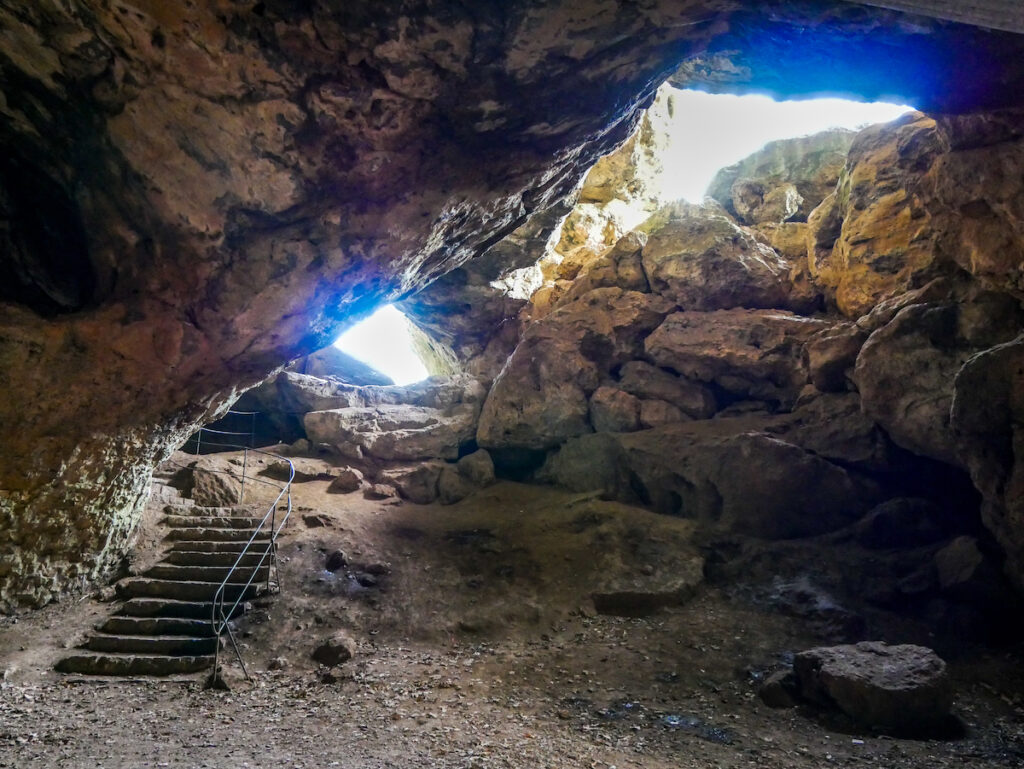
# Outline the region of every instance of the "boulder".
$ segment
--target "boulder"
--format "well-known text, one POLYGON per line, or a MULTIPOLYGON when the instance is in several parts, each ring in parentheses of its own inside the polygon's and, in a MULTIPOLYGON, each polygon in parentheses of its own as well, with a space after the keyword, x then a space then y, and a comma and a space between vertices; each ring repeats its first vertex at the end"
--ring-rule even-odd
POLYGON ((736 225, 718 205, 700 205, 677 203, 657 212, 644 226, 649 238, 642 252, 642 264, 652 290, 671 300, 684 310, 717 310, 735 308, 779 308, 787 306, 789 265, 769 246, 756 239, 753 234, 736 225))
POLYGON ((954 381, 950 423, 954 432, 957 454, 969 470, 973 483, 982 495, 982 516, 986 526, 992 532, 1007 554, 1007 572, 1019 590, 1024 591, 1024 333, 1011 341, 977 353, 965 362, 954 381))
POLYGON ((861 348, 868 337, 867 333, 851 323, 842 323, 816 333, 808 342, 805 348, 809 378, 811 383, 821 392, 842 392, 850 389, 849 375, 852 371, 861 348))
POLYGON ((349 634, 343 631, 339 631, 328 638, 324 639, 316 646, 311 654, 313 660, 328 667, 334 667, 352 659, 356 652, 356 644, 349 634))
POLYGON ((714 529, 770 539, 810 536, 841 528, 862 516, 878 498, 878 489, 871 481, 798 446, 763 432, 773 420, 755 416, 682 423, 633 433, 584 435, 569 441, 547 459, 539 478, 579 491, 599 490, 615 498, 645 504, 660 512, 694 518, 714 529))
POLYGON ((413 465, 392 467, 381 471, 377 474, 377 480, 383 485, 393 487, 405 499, 418 504, 429 504, 438 498, 438 484, 442 471, 446 466, 443 462, 430 461, 413 465))
POLYGON ((660 367, 671 369, 689 379, 712 384, 735 396, 792 405, 807 381, 808 374, 803 352, 804 345, 816 333, 827 327, 827 323, 781 311, 732 309, 712 312, 678 312, 671 315, 647 337, 644 346, 647 357, 660 367))
POLYGON ((482 488, 495 483, 495 472, 494 463, 489 453, 483 448, 460 458, 456 464, 460 474, 476 486, 482 488))
POLYGON ((676 406, 666 401, 658 399, 640 401, 640 407, 639 420, 641 428, 651 428, 669 424, 690 421, 690 417, 676 406))
POLYGON ((444 410, 427 407, 401 404, 313 412, 305 415, 303 423, 307 433, 314 442, 329 444, 344 456, 357 460, 367 456, 386 460, 453 459, 458 456, 460 446, 472 439, 475 433, 479 407, 475 404, 463 404, 444 410))
POLYGON ((668 371, 643 361, 630 361, 622 366, 619 372, 618 388, 641 399, 657 399, 673 405, 686 415, 695 419, 707 418, 713 415, 717 409, 716 399, 711 389, 701 384, 675 375, 668 371))
POLYGON ((929 648, 912 645, 890 645, 880 642, 862 642, 858 644, 815 648, 798 653, 794 660, 794 672, 801 697, 822 706, 837 708, 862 728, 903 736, 923 736, 942 732, 948 725, 952 703, 952 689, 944 662, 929 648))
POLYGON ((861 396, 864 412, 885 429, 895 443, 915 453, 957 466, 965 466, 950 426, 950 417, 955 379, 959 370, 974 353, 1012 339, 1024 324, 1024 317, 1018 304, 1005 295, 985 294, 970 302, 909 305, 899 311, 889 323, 871 334, 858 355, 853 377, 861 396))
POLYGON ((351 385, 394 385, 393 379, 332 345, 299 359, 288 366, 288 371, 315 377, 321 379, 331 379, 351 385))
POLYGON ((934 543, 944 538, 948 530, 942 511, 935 503, 925 499, 901 497, 887 500, 874 508, 857 524, 856 533, 858 542, 865 547, 872 549, 911 548, 934 543))
POLYGON ((229 460, 216 456, 204 456, 192 463, 192 484, 189 497, 198 505, 204 507, 228 507, 238 504, 241 492, 241 467, 233 465, 229 460))
POLYGON ((642 250, 647 241, 647 234, 637 231, 631 231, 622 236, 613 246, 585 265, 564 294, 557 300, 556 305, 560 306, 576 300, 594 289, 606 287, 618 287, 628 290, 647 292, 651 289, 642 264, 642 250))
POLYGON ((358 469, 346 466, 337 471, 337 475, 327 488, 327 493, 336 493, 340 494, 353 492, 359 490, 362 486, 364 479, 363 473, 358 469))
POLYGON ((484 448, 544 449, 558 445, 569 438, 592 431, 589 419, 589 397, 614 368, 642 355, 643 340, 663 319, 672 308, 671 303, 661 297, 617 288, 599 288, 532 323, 491 389, 481 412, 477 440, 484 448))
POLYGON ((596 389, 589 400, 589 420, 595 432, 631 432, 640 428, 641 401, 633 395, 613 387, 603 386, 596 389))

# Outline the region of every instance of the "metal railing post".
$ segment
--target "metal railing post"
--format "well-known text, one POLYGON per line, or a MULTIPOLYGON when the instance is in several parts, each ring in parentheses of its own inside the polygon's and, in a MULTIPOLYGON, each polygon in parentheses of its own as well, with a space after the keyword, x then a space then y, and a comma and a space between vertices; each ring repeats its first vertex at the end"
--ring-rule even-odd
POLYGON ((250 450, 246 447, 243 452, 243 464, 241 485, 238 505, 243 505, 246 480, 248 451, 250 450))

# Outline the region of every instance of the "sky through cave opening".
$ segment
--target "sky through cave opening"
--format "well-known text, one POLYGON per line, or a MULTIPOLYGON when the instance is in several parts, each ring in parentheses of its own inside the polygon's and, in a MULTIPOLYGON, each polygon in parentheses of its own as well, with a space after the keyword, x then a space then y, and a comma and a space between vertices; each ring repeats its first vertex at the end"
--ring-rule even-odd
MULTIPOLYGON (((909 106, 883 102, 859 102, 838 98, 778 101, 763 95, 712 94, 693 90, 671 89, 671 109, 658 116, 663 134, 656 177, 648 182, 658 189, 658 198, 665 203, 680 199, 699 204, 718 170, 740 161, 773 141, 809 135, 835 128, 859 129, 871 124, 891 121, 911 110, 909 106)), ((414 348, 412 323, 395 307, 387 304, 348 330, 335 342, 335 346, 388 376, 398 385, 412 384, 427 377, 428 371, 414 348)), ((639 209, 621 212, 623 220, 637 226, 650 215, 649 211, 639 209)))

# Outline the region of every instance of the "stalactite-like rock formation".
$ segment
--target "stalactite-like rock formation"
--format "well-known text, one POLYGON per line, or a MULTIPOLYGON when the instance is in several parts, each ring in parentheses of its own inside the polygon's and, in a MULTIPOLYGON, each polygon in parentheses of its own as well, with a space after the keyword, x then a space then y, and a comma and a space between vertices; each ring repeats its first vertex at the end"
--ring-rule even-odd
MULTIPOLYGON (((988 106, 1020 99, 1021 39, 923 19, 904 26, 896 14, 842 3, 772 4, 718 0, 658 0, 640 5, 622 2, 342 3, 41 0, 0 4, 0 234, 5 271, 0 322, 0 606, 35 605, 110 570, 125 549, 154 464, 199 424, 286 361, 325 345, 343 322, 383 300, 408 294, 470 259, 569 193, 592 162, 624 140, 660 81, 702 52, 762 52, 755 28, 810 32, 840 60, 872 71, 873 81, 854 80, 849 89, 869 95, 882 85, 926 107, 969 109, 973 93, 988 106), (927 44, 929 79, 917 82, 860 50, 866 39, 902 50, 911 42, 927 44), (974 77, 974 91, 954 87, 974 77)), ((756 56, 743 86, 776 82, 779 71, 756 56)), ((685 78, 722 84, 721 70, 694 63, 685 78)))

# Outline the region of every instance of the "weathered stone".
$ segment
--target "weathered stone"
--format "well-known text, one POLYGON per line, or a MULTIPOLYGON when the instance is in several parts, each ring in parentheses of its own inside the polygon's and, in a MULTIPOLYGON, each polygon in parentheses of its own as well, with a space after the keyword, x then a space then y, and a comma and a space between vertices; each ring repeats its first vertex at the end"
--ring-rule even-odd
POLYGON ((689 417, 678 407, 666 401, 656 399, 640 401, 640 409, 639 420, 641 428, 651 428, 669 424, 690 421, 689 417))
POLYGON ((738 307, 753 308, 781 308, 787 306, 789 265, 770 247, 759 241, 749 232, 733 223, 718 205, 699 205, 677 203, 658 212, 643 226, 649 237, 642 251, 643 266, 652 290, 670 299, 685 310, 718 310, 738 307))
POLYGON ((717 409, 714 393, 707 387, 692 381, 682 378, 643 361, 631 361, 621 366, 618 385, 623 390, 642 399, 658 399, 672 404, 688 416, 697 419, 709 418, 717 409))
POLYGON ((363 493, 364 498, 371 500, 385 500, 394 498, 398 496, 398 491, 393 485, 382 483, 374 483, 364 488, 363 493))
POLYGON ((858 356, 853 377, 860 392, 865 413, 883 427, 895 443, 913 452, 955 465, 963 466, 950 425, 950 411, 953 398, 953 383, 958 371, 973 353, 1014 338, 1024 323, 1019 305, 1004 295, 989 294, 969 303, 922 304, 905 307, 888 324, 871 335, 858 356))
POLYGON ((214 456, 206 456, 194 461, 192 472, 192 485, 190 495, 195 504, 206 507, 232 506, 238 503, 241 490, 241 470, 222 458, 214 456))
POLYGON ((771 708, 779 709, 795 707, 798 703, 798 698, 796 679, 792 669, 777 670, 769 675, 758 689, 758 696, 765 705, 771 708))
POLYGON ((331 444, 343 455, 356 459, 368 456, 389 460, 396 459, 406 460, 439 458, 452 459, 458 457, 459 447, 474 436, 479 406, 475 404, 461 404, 445 411, 413 405, 385 405, 363 408, 353 408, 314 412, 305 415, 303 422, 307 433, 314 442, 331 444))
POLYGON ((625 501, 639 501, 660 512, 693 518, 713 527, 765 538, 785 538, 813 535, 840 528, 862 516, 877 499, 878 491, 874 484, 791 443, 761 432, 766 425, 764 417, 740 417, 672 425, 633 433, 585 435, 569 441, 547 460, 540 477, 578 491, 599 490, 625 501))
POLYGON ((803 358, 803 346, 813 335, 827 326, 824 322, 779 311, 734 309, 711 312, 680 312, 669 316, 645 341, 646 356, 663 368, 669 368, 690 379, 715 384, 734 395, 792 405, 807 380, 807 370, 803 358))
POLYGON ((618 287, 628 290, 646 292, 651 290, 642 263, 642 250, 647 241, 647 234, 637 231, 631 231, 618 240, 615 245, 584 266, 569 288, 557 301, 557 305, 566 304, 579 298, 594 289, 608 287, 618 287))
POLYGON ((380 471, 377 476, 379 482, 393 486, 403 498, 418 504, 429 504, 438 498, 438 482, 442 471, 446 466, 443 462, 431 461, 415 465, 390 468, 380 471))
POLYGON ((735 164, 719 170, 706 192, 745 224, 781 223, 794 218, 803 221, 834 190, 856 132, 844 129, 834 129, 807 136, 770 142, 761 149, 735 164))
POLYGON ((327 488, 327 493, 348 493, 356 491, 360 489, 364 481, 363 473, 358 469, 350 467, 344 467, 337 471, 337 475, 327 488))
POLYGON ((557 445, 568 438, 591 431, 588 399, 614 367, 641 356, 643 338, 662 321, 673 305, 661 297, 615 288, 600 288, 531 324, 488 395, 480 417, 477 441, 485 448, 511 448, 542 449, 557 445))
POLYGON ((824 392, 841 392, 849 389, 848 374, 852 371, 861 348, 869 335, 853 324, 838 324, 832 328, 821 331, 809 340, 805 348, 810 381, 818 389, 824 392))
POLYGON ((476 486, 481 488, 491 485, 495 480, 495 470, 493 461, 489 453, 483 448, 460 458, 456 464, 460 474, 476 486))
POLYGON ((332 636, 321 641, 316 647, 311 654, 313 660, 328 667, 334 667, 350 660, 354 657, 357 647, 355 642, 347 632, 339 631, 332 636))
POLYGON ((1007 553, 1007 571, 1019 589, 1024 590, 1024 334, 1011 341, 978 353, 969 358, 956 376, 950 418, 958 454, 969 470, 973 481, 983 497, 982 518, 1007 553))
POLYGON ((444 505, 453 504, 467 497, 478 489, 469 479, 464 476, 454 466, 446 466, 441 469, 437 482, 437 500, 444 505))
POLYGON ((604 386, 595 390, 589 401, 589 416, 591 424, 595 432, 628 432, 637 430, 640 426, 640 411, 641 405, 639 399, 621 390, 612 387, 604 386))
POLYGON ((952 690, 943 661, 929 648, 911 645, 889 645, 879 642, 863 642, 855 645, 817 648, 798 653, 794 660, 794 669, 801 697, 822 705, 836 707, 862 727, 900 735, 924 735, 939 732, 948 724, 952 702, 952 690))

